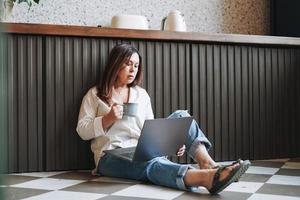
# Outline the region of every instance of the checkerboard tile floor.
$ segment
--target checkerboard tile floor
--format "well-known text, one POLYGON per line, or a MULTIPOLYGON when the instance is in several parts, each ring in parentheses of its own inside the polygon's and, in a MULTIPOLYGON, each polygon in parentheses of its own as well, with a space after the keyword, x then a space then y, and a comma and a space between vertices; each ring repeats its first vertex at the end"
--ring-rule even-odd
POLYGON ((193 193, 153 185, 125 179, 92 176, 89 171, 75 171, 53 172, 28 173, 1 175, 4 180, 4 185, 0 186, 6 193, 6 200, 24 199, 29 200, 97 200, 130 200, 163 199, 169 200, 224 199, 232 200, 236 199, 241 200, 245 199, 254 200, 267 200, 271 199, 278 200, 300 200, 300 158, 284 159, 268 160, 252 161, 252 165, 239 181, 231 185, 218 195, 212 196, 203 188, 199 188, 199 190, 193 193))

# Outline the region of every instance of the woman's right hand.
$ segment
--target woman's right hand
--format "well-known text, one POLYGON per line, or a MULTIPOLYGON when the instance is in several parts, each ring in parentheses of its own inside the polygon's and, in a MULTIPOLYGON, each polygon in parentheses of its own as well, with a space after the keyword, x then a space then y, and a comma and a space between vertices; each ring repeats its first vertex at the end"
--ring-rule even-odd
POLYGON ((123 106, 115 103, 111 106, 111 109, 109 113, 108 114, 113 121, 115 121, 119 119, 122 119, 123 113, 123 106))
POLYGON ((116 120, 121 119, 122 119, 123 113, 123 106, 115 103, 111 107, 111 109, 109 113, 103 117, 102 121, 102 125, 104 129, 106 129, 112 125, 116 120))

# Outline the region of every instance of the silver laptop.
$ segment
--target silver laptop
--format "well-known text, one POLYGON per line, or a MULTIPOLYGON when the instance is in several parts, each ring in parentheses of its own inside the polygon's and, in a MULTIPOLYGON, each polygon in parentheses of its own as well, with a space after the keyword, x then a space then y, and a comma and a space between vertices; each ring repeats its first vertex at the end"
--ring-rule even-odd
POLYGON ((193 119, 192 117, 184 117, 180 118, 164 118, 160 119, 146 120, 142 129, 140 138, 136 147, 124 148, 120 148, 109 150, 104 151, 104 153, 111 154, 124 159, 131 161, 147 161, 152 159, 156 157, 172 155, 176 155, 178 150, 184 143, 193 119))

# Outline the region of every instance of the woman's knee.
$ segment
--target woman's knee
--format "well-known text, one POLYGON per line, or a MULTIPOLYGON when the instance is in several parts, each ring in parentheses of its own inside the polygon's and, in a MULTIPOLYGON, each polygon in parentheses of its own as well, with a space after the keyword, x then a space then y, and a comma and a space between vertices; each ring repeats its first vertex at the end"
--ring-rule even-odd
POLYGON ((156 174, 158 171, 162 171, 162 169, 164 165, 165 164, 171 162, 164 157, 157 157, 155 158, 150 161, 147 162, 150 164, 148 164, 146 172, 148 177, 148 178, 152 179, 149 177, 153 176, 153 172, 154 173, 156 174))

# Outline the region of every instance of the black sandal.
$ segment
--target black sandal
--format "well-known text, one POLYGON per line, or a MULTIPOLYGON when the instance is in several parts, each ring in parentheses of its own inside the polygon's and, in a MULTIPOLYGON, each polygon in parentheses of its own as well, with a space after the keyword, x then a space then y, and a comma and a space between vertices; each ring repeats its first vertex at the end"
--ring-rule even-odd
POLYGON ((240 159, 239 159, 235 161, 230 164, 219 164, 213 167, 212 169, 216 169, 223 166, 223 167, 227 167, 232 166, 238 163, 240 164, 240 163, 244 161, 240 159))
POLYGON ((212 195, 220 193, 222 191, 229 185, 237 180, 240 175, 241 175, 242 165, 239 165, 231 171, 229 175, 224 179, 220 181, 219 179, 222 172, 227 167, 223 166, 220 166, 217 170, 214 176, 212 185, 211 189, 208 190, 212 195))
POLYGON ((247 170, 251 165, 251 162, 248 160, 242 161, 244 160, 239 159, 235 161, 230 164, 224 165, 225 164, 220 164, 212 168, 215 169, 222 167, 226 167, 224 168, 231 166, 232 166, 238 163, 239 164, 242 166, 242 169, 241 169, 239 177, 234 181, 237 182, 238 182, 240 178, 247 170))

